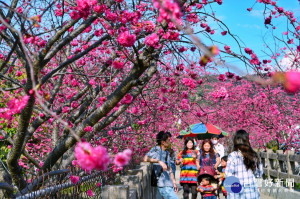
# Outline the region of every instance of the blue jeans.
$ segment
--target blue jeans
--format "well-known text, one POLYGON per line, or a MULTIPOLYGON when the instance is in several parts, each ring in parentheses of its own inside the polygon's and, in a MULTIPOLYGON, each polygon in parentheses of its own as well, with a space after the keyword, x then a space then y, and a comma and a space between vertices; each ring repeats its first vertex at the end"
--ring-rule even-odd
POLYGON ((179 199, 175 192, 173 187, 158 187, 158 190, 161 195, 164 199, 179 199))

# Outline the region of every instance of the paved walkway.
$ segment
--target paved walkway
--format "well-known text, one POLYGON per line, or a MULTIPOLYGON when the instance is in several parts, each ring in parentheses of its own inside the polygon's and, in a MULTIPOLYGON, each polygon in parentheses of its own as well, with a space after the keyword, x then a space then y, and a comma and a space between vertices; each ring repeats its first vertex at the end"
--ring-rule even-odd
MULTIPOLYGON (((180 199, 183 199, 183 189, 180 185, 179 183, 180 173, 180 167, 178 166, 176 167, 176 171, 175 175, 178 188, 179 188, 179 192, 177 194, 180 199)), ((261 193, 261 199, 274 199, 273 197, 267 196, 261 193)), ((221 193, 220 195, 220 199, 225 199, 225 198, 221 193)), ((199 195, 198 193, 197 199, 201 199, 200 193, 199 195)), ((191 199, 191 195, 190 193, 190 197, 191 199)))

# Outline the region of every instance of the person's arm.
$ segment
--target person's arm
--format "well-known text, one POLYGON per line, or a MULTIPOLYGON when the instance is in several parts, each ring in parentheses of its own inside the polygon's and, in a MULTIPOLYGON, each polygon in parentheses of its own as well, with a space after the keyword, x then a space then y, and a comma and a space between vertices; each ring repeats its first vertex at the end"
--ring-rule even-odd
POLYGON ((146 155, 145 154, 143 161, 146 162, 155 163, 159 163, 160 160, 153 158, 149 157, 146 155))
POLYGON ((170 170, 170 177, 173 183, 173 186, 176 193, 178 192, 178 188, 176 184, 175 176, 174 175, 171 166, 169 172, 170 170))
POLYGON ((224 147, 221 143, 220 145, 220 149, 219 154, 220 152, 220 157, 224 157, 225 151, 224 152, 224 147))
POLYGON ((157 163, 159 163, 160 166, 162 166, 164 172, 165 171, 167 170, 167 165, 162 161, 160 161, 158 157, 159 157, 156 152, 156 150, 157 149, 153 148, 144 156, 144 159, 143 157, 144 162, 157 163))
POLYGON ((221 162, 220 157, 216 157, 216 165, 215 163, 214 167, 217 171, 217 167, 219 166, 220 162, 221 162))
POLYGON ((200 154, 198 150, 196 151, 197 153, 196 160, 196 164, 197 170, 200 170, 200 154))
POLYGON ((182 163, 183 159, 182 158, 182 151, 180 151, 177 157, 176 161, 176 165, 180 165, 178 164, 182 163))
POLYGON ((196 159, 196 164, 197 170, 200 170, 201 166, 200 168, 200 160, 198 159, 196 159))

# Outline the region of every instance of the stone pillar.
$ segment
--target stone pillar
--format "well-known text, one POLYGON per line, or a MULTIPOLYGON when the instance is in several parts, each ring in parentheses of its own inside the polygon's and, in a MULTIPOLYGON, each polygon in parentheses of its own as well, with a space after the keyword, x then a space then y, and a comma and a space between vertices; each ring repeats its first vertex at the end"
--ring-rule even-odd
POLYGON ((141 196, 141 184, 139 178, 139 176, 137 175, 130 175, 128 176, 121 176, 121 181, 124 185, 128 185, 130 188, 131 189, 136 189, 137 191, 137 195, 139 199, 141 196))
POLYGON ((127 185, 107 185, 102 188, 101 194, 101 198, 104 199, 129 199, 129 186, 127 185))
POLYGON ((146 177, 146 183, 147 181, 145 188, 145 197, 142 199, 151 199, 155 198, 155 197, 151 184, 151 175, 152 167, 151 163, 146 162, 142 162, 141 164, 141 168, 145 168, 143 169, 147 171, 144 172, 144 174, 146 177))
POLYGON ((139 185, 140 189, 139 191, 137 188, 137 192, 138 198, 142 198, 145 184, 146 182, 143 181, 143 170, 141 169, 131 169, 133 170, 128 170, 127 173, 129 176, 137 176, 138 178, 138 183, 140 186, 139 185))
POLYGON ((266 175, 269 180, 270 178, 270 174, 271 166, 271 162, 269 158, 269 154, 274 152, 270 149, 267 149, 266 154, 266 161, 265 159, 267 166, 267 171, 266 175))
POLYGON ((277 168, 275 168, 277 171, 277 179, 280 179, 280 172, 284 172, 283 169, 283 164, 284 162, 280 160, 279 160, 278 156, 283 154, 283 150, 278 150, 276 151, 277 155, 277 163, 276 161, 277 168))
MULTIPOLYGON (((290 156, 293 155, 294 155, 294 151, 292 151, 288 150, 286 155, 287 157, 287 170, 288 178, 293 178, 294 173, 293 172, 293 168, 295 168, 295 162, 290 162, 290 156)), ((291 189, 294 188, 290 186, 287 188, 291 189)))

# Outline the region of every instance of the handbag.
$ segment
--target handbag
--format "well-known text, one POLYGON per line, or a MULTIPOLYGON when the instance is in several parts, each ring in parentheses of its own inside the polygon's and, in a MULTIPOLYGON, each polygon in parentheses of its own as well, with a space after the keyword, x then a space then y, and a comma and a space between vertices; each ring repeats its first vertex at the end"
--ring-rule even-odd
POLYGON ((157 187, 157 185, 158 179, 155 173, 154 168, 152 168, 151 177, 151 186, 153 187, 157 187))
MULTIPOLYGON (((151 186, 153 187, 157 187, 158 180, 162 173, 163 173, 163 169, 162 168, 157 176, 156 176, 153 164, 152 166, 151 177, 151 186)), ((168 152, 166 155, 165 162, 167 162, 167 160, 168 152)), ((160 160, 161 158, 161 152, 160 154, 160 160)))

